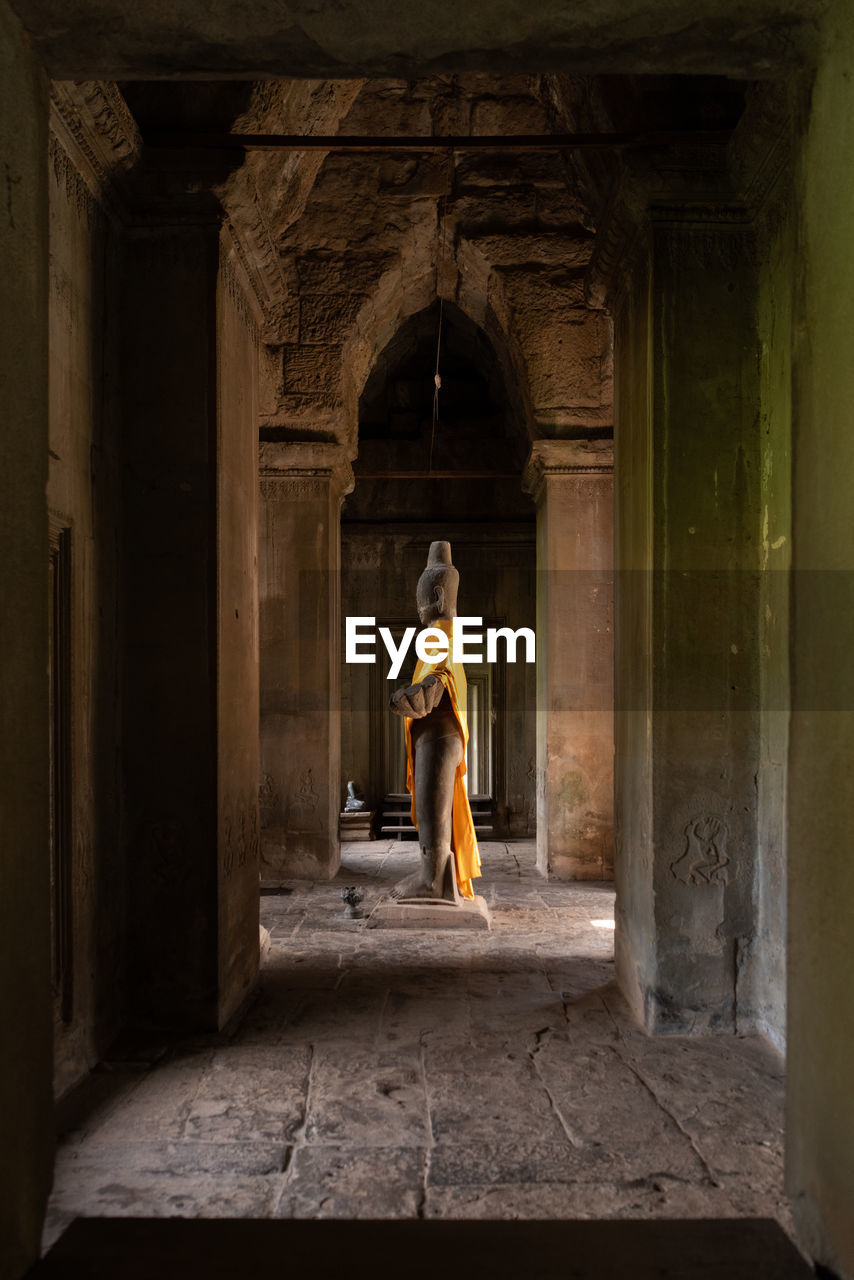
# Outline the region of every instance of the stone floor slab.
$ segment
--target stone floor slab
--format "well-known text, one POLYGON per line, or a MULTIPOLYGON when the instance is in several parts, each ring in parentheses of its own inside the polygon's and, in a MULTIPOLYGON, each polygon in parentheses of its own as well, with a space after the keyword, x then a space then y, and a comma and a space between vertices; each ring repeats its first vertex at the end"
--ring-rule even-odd
POLYGON ((276 1210, 276 1217, 361 1218, 384 1219, 415 1218, 421 1213, 424 1191, 426 1149, 419 1147, 361 1149, 350 1147, 306 1146, 296 1152, 290 1171, 289 1179, 276 1210))
POLYGON ((536 870, 533 845, 508 842, 483 845, 483 891, 494 904, 494 929, 462 936, 449 931, 375 931, 343 918, 342 885, 362 884, 369 905, 418 860, 412 842, 385 843, 383 849, 344 850, 342 872, 330 883, 289 882, 261 899, 262 922, 273 936, 255 1000, 233 1036, 199 1036, 122 1069, 115 1090, 97 1082, 60 1151, 49 1219, 54 1232, 76 1214, 253 1215, 310 1218, 582 1218, 772 1217, 791 1226, 782 1183, 783 1082, 780 1060, 758 1037, 648 1038, 634 1020, 613 982, 613 889, 605 884, 546 882, 536 870))

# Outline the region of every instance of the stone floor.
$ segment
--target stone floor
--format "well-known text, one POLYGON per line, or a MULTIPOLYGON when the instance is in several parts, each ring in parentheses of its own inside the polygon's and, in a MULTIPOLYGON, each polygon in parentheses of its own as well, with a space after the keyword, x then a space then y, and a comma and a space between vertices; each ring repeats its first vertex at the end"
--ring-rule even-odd
POLYGON ((484 877, 478 886, 493 910, 491 933, 373 930, 343 917, 342 885, 360 885, 367 907, 414 862, 413 844, 376 843, 345 846, 343 871, 332 884, 292 883, 289 892, 262 897, 262 920, 271 936, 258 998, 234 1036, 192 1040, 161 1054, 156 1046, 135 1059, 115 1060, 93 1075, 77 1101, 75 1123, 60 1146, 44 1239, 47 1247, 75 1215, 319 1218, 621 1218, 767 1216, 791 1226, 782 1189, 783 1072, 780 1057, 762 1040, 749 1038, 649 1039, 637 1028, 613 982, 613 891, 609 885, 547 883, 536 873, 532 844, 484 844, 484 877))

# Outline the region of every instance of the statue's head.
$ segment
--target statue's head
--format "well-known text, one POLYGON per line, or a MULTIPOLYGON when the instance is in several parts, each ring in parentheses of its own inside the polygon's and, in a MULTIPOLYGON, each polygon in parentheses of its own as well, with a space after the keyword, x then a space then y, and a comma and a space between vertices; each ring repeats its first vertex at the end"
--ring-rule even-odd
POLYGON ((445 540, 431 543, 426 567, 419 579, 416 594, 418 613, 422 626, 429 626, 440 618, 452 618, 456 616, 459 575, 452 563, 450 543, 445 540))

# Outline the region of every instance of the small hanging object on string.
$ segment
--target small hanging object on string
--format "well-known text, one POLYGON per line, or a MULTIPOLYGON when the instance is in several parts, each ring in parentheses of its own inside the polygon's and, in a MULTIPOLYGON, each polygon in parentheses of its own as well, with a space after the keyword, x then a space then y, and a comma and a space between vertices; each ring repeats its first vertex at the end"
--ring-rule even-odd
MULTIPOLYGON (((428 469, 428 474, 433 472, 433 459, 435 439, 439 415, 439 392, 442 385, 442 381, 439 370, 442 337, 444 298, 439 294, 439 318, 437 338, 432 421, 428 469)), ((439 289, 439 279, 444 258, 444 221, 445 199, 443 195, 439 202, 438 211, 439 233, 439 250, 436 269, 437 279, 437 293, 439 289)))
POLYGON ((442 384, 442 380, 438 370, 434 375, 434 392, 433 415, 433 423, 434 429, 438 419, 438 404, 439 394, 442 384))

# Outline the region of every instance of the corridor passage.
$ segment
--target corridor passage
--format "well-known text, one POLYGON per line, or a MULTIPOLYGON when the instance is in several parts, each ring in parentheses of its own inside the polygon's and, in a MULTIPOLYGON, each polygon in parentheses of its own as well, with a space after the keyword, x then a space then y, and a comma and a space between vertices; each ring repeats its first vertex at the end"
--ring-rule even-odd
POLYGON ((262 899, 262 921, 271 936, 258 997, 234 1035, 188 1040, 169 1050, 139 1045, 89 1078, 59 1152, 45 1246, 77 1215, 326 1218, 601 1218, 766 1216, 790 1226, 782 1191, 783 1066, 775 1051, 758 1038, 647 1038, 633 1021, 612 980, 614 891, 607 884, 546 882, 535 870, 533 843, 483 844, 484 879, 477 884, 494 912, 492 933, 372 930, 343 916, 342 886, 362 887, 367 910, 413 864, 415 845, 377 843, 345 846, 342 871, 328 884, 296 882, 262 899))

